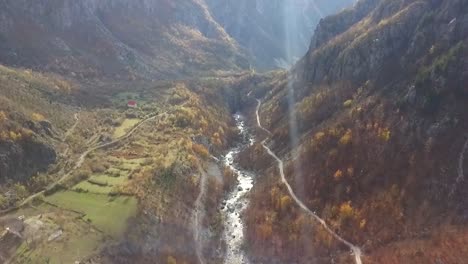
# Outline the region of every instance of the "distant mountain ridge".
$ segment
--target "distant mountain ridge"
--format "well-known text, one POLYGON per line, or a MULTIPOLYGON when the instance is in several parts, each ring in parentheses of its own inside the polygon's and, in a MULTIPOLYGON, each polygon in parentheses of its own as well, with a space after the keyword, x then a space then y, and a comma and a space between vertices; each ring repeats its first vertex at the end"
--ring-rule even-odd
POLYGON ((189 0, 172 1, 160 0, 132 1, 124 0, 113 1, 109 0, 100 1, 94 0, 76 1, 68 0, 59 2, 50 0, 28 1, 7 0, 0 3, 0 61, 10 65, 38 68, 67 75, 77 75, 83 78, 93 78, 103 75, 114 78, 118 77, 139 76, 147 78, 168 78, 191 74, 196 70, 220 69, 224 70, 236 69, 240 66, 246 67, 247 63, 236 44, 212 18, 202 2, 189 0))
POLYGON ((310 42, 314 30, 321 18, 340 11, 345 8, 353 6, 354 0, 346 0, 342 1, 306 0, 287 1, 279 0, 241 0, 237 1, 227 0, 206 0, 214 16, 230 35, 253 56, 253 62, 256 67, 270 69, 280 66, 288 66, 304 55, 310 42))
POLYGON ((314 27, 322 16, 337 11, 351 4, 353 0, 339 1, 314 1, 310 0, 292 1, 239 1, 183 0, 174 1, 162 0, 100 0, 66 1, 40 0, 35 1, 19 0, 5 0, 0 3, 0 63, 15 66, 51 71, 64 75, 84 79, 102 78, 123 79, 145 78, 150 79, 167 79, 198 75, 202 73, 246 69, 251 65, 262 68, 273 68, 289 62, 305 53, 314 27))

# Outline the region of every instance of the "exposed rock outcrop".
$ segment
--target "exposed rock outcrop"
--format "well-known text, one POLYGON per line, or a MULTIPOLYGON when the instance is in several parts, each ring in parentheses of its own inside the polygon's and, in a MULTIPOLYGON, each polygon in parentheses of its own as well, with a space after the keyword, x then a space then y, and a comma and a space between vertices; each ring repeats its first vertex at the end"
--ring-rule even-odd
POLYGON ((47 170, 49 165, 55 162, 56 158, 55 150, 50 146, 35 140, 29 140, 18 142, 8 141, 0 141, 0 183, 3 183, 7 180, 20 181, 24 181, 30 178, 34 174, 38 172, 43 172, 47 170))

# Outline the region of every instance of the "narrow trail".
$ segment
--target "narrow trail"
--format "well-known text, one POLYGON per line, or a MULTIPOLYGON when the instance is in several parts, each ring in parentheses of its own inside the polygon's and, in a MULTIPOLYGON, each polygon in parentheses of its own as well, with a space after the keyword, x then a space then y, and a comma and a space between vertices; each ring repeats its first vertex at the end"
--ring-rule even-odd
POLYGON ((466 152, 468 148, 468 138, 465 142, 465 143, 459 156, 458 172, 457 183, 459 183, 464 180, 464 172, 463 168, 464 164, 464 157, 466 152))
MULTIPOLYGON (((75 122, 70 129, 68 129, 62 138, 61 141, 65 143, 68 138, 74 131, 79 122, 79 117, 78 113, 75 113, 74 116, 75 122)), ((67 146, 65 150, 62 154, 62 156, 67 156, 70 149, 70 144, 67 144, 67 146)))
POLYGON ((67 138, 73 133, 79 122, 79 115, 80 114, 76 113, 74 115, 75 122, 69 130, 68 128, 68 130, 64 135, 62 139, 62 141, 66 141, 67 138))
MULTIPOLYGON (((287 188, 290 195, 298 206, 302 209, 309 215, 322 225, 323 228, 336 239, 350 248, 354 256, 356 264, 362 264, 361 257, 362 253, 361 249, 350 242, 346 240, 340 236, 329 227, 323 219, 322 219, 312 211, 297 197, 288 181, 285 176, 284 169, 284 164, 282 160, 267 146, 266 141, 269 139, 267 138, 261 142, 262 145, 269 155, 275 159, 278 165, 279 170, 282 182, 287 188)), ((264 131, 271 136, 271 132, 262 126, 260 119, 259 112, 261 105, 261 101, 257 99, 258 104, 256 110, 256 114, 258 127, 264 131)))
POLYGON ((459 184, 465 179, 464 170, 464 157, 468 148, 468 137, 467 140, 465 142, 459 155, 457 173, 457 177, 450 193, 449 196, 453 196, 455 192, 458 185, 459 184))
POLYGON ((206 173, 199 164, 199 170, 201 174, 200 179, 200 191, 198 196, 195 202, 195 209, 192 218, 192 225, 195 244, 195 247, 197 258, 200 264, 206 264, 203 256, 203 247, 204 243, 202 238, 200 232, 203 228, 202 226, 204 215, 204 200, 206 193, 206 187, 207 175, 206 173))

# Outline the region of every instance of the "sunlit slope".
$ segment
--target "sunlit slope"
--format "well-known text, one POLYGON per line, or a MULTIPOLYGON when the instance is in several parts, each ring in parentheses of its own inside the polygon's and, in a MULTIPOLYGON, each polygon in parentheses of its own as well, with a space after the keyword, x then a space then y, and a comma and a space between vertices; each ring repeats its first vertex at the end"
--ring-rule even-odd
POLYGON ((108 78, 130 80, 140 77, 149 79, 176 78, 221 70, 231 70, 249 66, 236 44, 212 17, 203 2, 191 0, 171 1, 162 0, 146 1, 111 0, 101 1, 94 0, 76 1, 69 0, 60 2, 45 0, 31 2, 7 0, 0 3, 0 61, 12 65, 18 65, 50 71, 81 79, 108 78))
POLYGON ((238 1, 222 0, 206 0, 214 17, 236 41, 246 49, 253 58, 253 64, 257 67, 264 69, 287 66, 303 56, 307 50, 313 32, 320 19, 326 16, 337 12, 352 5, 355 1, 349 0, 341 1, 319 0, 284 0, 242 0, 238 1))
MULTIPOLYGON (((53 147, 56 142, 60 140, 60 136, 72 122, 72 111, 64 104, 62 99, 57 98, 71 94, 73 86, 68 82, 56 76, 40 74, 27 70, 4 67, 0 65, 0 152, 2 156, 0 163, 0 185, 9 180, 25 180, 40 171, 45 171, 49 165, 55 161, 57 156, 53 147)), ((3 203, 0 207, 7 206, 3 203)))
MULTIPOLYGON (((362 1, 354 9, 323 20, 316 31, 310 50, 291 73, 267 77, 264 82, 257 80, 252 96, 266 96, 260 115, 265 125, 273 134, 272 150, 285 160, 285 173, 293 188, 307 207, 313 209, 341 236, 363 248, 363 263, 427 263, 439 257, 445 263, 462 263, 466 257, 464 242, 466 231, 464 224, 466 199, 464 174, 468 166, 465 161, 468 117, 466 110, 468 99, 467 80, 467 41, 466 4, 462 1, 362 1), (291 108, 297 120, 297 134, 291 127, 291 108), (292 146, 295 139, 298 143, 297 147, 292 146)), ((304 236, 304 231, 314 225, 289 202, 287 190, 279 183, 278 173, 268 168, 269 160, 262 155, 255 163, 257 169, 264 169, 268 179, 276 178, 277 183, 262 178, 253 195, 254 202, 248 214, 253 248, 252 254, 263 260, 282 258, 306 263, 314 258, 328 264, 328 251, 336 252, 338 242, 320 230, 310 231, 308 240, 304 236)), ((254 154, 262 147, 256 146, 254 154)))

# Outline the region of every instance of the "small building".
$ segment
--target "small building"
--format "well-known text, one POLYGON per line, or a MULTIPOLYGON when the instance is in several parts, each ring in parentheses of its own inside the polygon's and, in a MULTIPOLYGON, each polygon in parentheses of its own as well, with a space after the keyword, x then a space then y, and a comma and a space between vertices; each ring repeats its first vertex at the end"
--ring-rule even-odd
POLYGON ((127 107, 132 108, 137 108, 137 102, 133 100, 130 100, 129 102, 128 100, 127 107))

